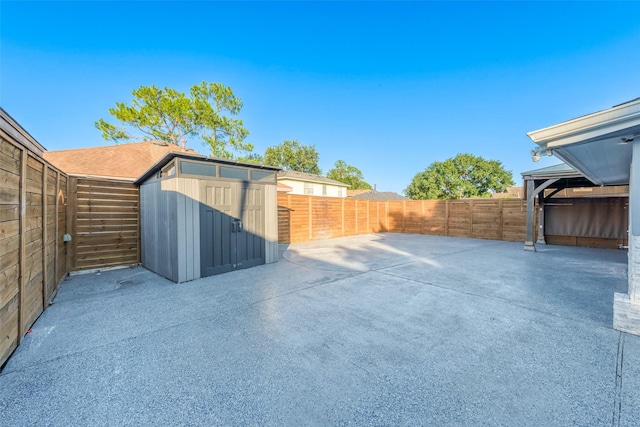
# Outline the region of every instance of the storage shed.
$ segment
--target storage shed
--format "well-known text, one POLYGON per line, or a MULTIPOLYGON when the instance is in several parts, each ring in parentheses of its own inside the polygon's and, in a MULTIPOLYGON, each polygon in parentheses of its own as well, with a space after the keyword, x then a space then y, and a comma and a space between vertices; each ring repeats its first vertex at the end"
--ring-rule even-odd
POLYGON ((183 282, 199 278, 277 261, 278 255, 277 183, 276 178, 277 168, 207 157, 191 153, 172 152, 166 155, 142 175, 135 183, 140 186, 141 259, 143 266, 175 282, 183 282))

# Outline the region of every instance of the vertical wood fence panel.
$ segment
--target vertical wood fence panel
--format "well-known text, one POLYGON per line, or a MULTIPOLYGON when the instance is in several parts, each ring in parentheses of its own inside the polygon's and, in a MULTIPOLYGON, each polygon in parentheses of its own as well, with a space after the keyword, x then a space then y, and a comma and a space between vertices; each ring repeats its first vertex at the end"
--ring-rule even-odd
POLYGON ((19 339, 19 313, 20 269, 19 258, 21 242, 20 227, 21 218, 20 213, 20 191, 22 163, 22 151, 5 140, 0 140, 0 193, 0 366, 17 346, 19 339))

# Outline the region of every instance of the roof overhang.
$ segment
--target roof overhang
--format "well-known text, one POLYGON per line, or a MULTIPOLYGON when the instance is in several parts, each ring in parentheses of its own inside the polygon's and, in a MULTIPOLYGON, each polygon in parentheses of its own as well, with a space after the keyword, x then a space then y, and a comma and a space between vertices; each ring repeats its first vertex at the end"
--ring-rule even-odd
POLYGON ((277 178, 278 182, 287 180, 291 181, 304 182, 309 182, 319 184, 330 185, 348 188, 350 185, 338 181, 330 180, 323 180, 311 178, 306 178, 286 176, 282 176, 278 175, 277 178))
POLYGON ((576 169, 596 185, 623 185, 629 183, 629 176, 632 153, 632 142, 634 138, 640 142, 640 97, 631 101, 613 107, 609 109, 587 115, 526 134, 540 147, 539 151, 553 154, 576 169))
POLYGON ((244 162, 214 157, 210 157, 195 153, 173 151, 167 153, 139 177, 135 180, 134 184, 140 185, 175 158, 202 161, 220 164, 236 166, 242 166, 254 169, 260 169, 278 172, 280 168, 275 167, 244 162))

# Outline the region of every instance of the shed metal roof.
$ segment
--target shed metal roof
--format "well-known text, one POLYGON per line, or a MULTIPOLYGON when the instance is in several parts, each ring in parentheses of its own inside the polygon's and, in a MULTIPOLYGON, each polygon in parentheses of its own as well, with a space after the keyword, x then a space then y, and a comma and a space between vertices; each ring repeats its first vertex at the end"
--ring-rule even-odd
POLYGON ((208 157, 200 154, 188 152, 169 152, 143 173, 140 177, 135 180, 134 184, 138 185, 140 184, 149 178, 175 158, 188 159, 235 166, 241 166, 253 169, 269 170, 275 172, 279 171, 280 169, 276 167, 264 165, 242 162, 214 157, 208 157))

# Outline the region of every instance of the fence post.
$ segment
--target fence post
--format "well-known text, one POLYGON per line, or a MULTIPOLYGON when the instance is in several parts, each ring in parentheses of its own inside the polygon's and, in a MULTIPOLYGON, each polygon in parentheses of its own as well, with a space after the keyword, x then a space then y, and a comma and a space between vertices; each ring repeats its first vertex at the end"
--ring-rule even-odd
POLYGON ((386 229, 385 231, 389 232, 389 203, 387 200, 385 203, 385 211, 386 225, 386 229))
POLYGON ((406 202, 404 201, 402 201, 402 225, 401 232, 403 233, 405 232, 405 228, 406 210, 406 202))
POLYGON ((75 177, 68 176, 67 181, 68 188, 67 191, 67 199, 66 228, 66 232, 72 236, 72 240, 66 243, 66 260, 67 272, 73 271, 75 264, 75 248, 77 236, 76 234, 77 210, 77 178, 75 177))
POLYGON ((498 235, 499 240, 504 240, 503 231, 504 223, 503 225, 504 220, 504 216, 503 212, 504 206, 503 199, 499 199, 499 221, 498 228, 499 226, 498 235))
POLYGON ((358 201, 357 199, 353 202, 355 202, 355 235, 357 235, 359 234, 358 229, 358 201))
POLYGON ((308 217, 308 223, 309 231, 308 240, 313 240, 313 229, 312 231, 313 224, 313 220, 312 215, 313 217, 313 212, 312 210, 313 206, 311 198, 311 196, 307 196, 308 198, 308 212, 309 210, 308 217))
POLYGON ((289 221, 287 227, 288 227, 289 241, 288 243, 291 243, 292 237, 291 217, 291 209, 292 211, 291 204, 291 195, 287 193, 286 197, 287 201, 287 205, 286 206, 288 210, 289 214, 289 221))
POLYGON ((449 201, 447 200, 445 200, 445 236, 449 236, 449 201))
POLYGON ((344 197, 342 198, 341 199, 341 236, 344 237, 345 235, 345 210, 344 201, 345 201, 344 197))
MULTIPOLYGON (((138 191, 137 196, 138 196, 137 219, 137 264, 141 264, 142 260, 141 250, 142 231, 141 220, 142 213, 141 204, 141 195, 140 186, 138 186, 138 191)), ((277 208, 277 198, 276 200, 276 210, 277 208)), ((276 192, 277 194, 277 189, 276 192)))
POLYGON ((42 178, 43 182, 42 187, 42 252, 42 269, 43 281, 42 291, 43 311, 47 304, 47 253, 47 206, 47 178, 48 168, 47 164, 43 162, 43 167, 42 178))
POLYGON ((469 237, 474 238, 473 229, 473 213, 474 201, 472 198, 469 203, 469 237))
POLYGON ((18 328, 18 345, 20 344, 25 333, 24 327, 25 317, 25 305, 26 282, 25 277, 26 271, 25 267, 26 251, 26 193, 26 187, 27 165, 28 154, 26 148, 23 148, 21 154, 20 185, 19 183, 20 201, 20 222, 19 226, 20 240, 19 265, 19 296, 18 305, 19 309, 18 318, 19 323, 18 328))
POLYGON ((58 267, 59 259, 59 228, 58 224, 59 206, 60 180, 60 171, 58 170, 56 174, 55 209, 55 233, 54 242, 55 240, 54 249, 54 287, 57 288, 57 283, 59 275, 59 265, 58 267))

